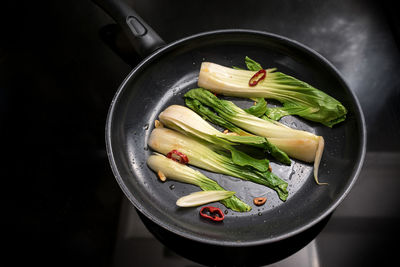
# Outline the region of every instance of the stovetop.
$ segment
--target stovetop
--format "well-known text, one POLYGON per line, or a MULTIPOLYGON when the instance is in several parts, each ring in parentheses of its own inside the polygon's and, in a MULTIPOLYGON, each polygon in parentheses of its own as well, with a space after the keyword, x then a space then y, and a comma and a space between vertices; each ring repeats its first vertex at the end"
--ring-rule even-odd
MULTIPOLYGON (((0 72, 1 104, 4 166, 6 171, 3 175, 5 212, 2 222, 6 234, 3 240, 7 248, 4 259, 12 266, 18 266, 22 263, 37 263, 42 265, 137 266, 203 266, 159 240, 144 225, 136 211, 123 195, 111 172, 105 150, 104 127, 108 107, 117 88, 127 74, 141 59, 134 53, 111 18, 89 0, 42 3, 27 1, 5 1, 1 10, 0 72)), ((359 266, 382 265, 396 260, 396 244, 400 219, 400 194, 396 193, 400 185, 400 143, 397 138, 400 131, 400 91, 399 20, 390 1, 300 1, 178 1, 148 0, 129 2, 167 43, 192 34, 210 30, 229 28, 255 29, 282 35, 307 45, 329 60, 341 73, 360 101, 367 124, 367 153, 363 169, 351 192, 331 216, 317 237, 293 255, 275 262, 270 266, 359 266)))

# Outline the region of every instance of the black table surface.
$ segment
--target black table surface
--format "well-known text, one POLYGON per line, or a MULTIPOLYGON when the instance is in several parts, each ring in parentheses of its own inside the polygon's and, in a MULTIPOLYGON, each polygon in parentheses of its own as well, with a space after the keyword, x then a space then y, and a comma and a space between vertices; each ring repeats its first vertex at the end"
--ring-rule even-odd
MULTIPOLYGON (((25 262, 47 265, 70 265, 109 266, 115 264, 116 245, 123 195, 111 172, 105 149, 104 126, 109 104, 120 83, 140 59, 133 53, 111 18, 89 0, 40 3, 36 1, 7 1, 2 2, 0 13, 0 101, 3 149, 3 206, 2 227, 5 234, 3 239, 5 260, 13 267, 25 262)), ((307 45, 329 60, 341 73, 360 101, 366 119, 368 140, 366 159, 358 181, 347 198, 337 210, 321 233, 318 242, 321 266, 364 266, 375 263, 386 263, 396 260, 396 244, 400 219, 400 194, 396 193, 400 185, 400 144, 398 137, 400 130, 400 91, 399 20, 390 1, 331 1, 284 0, 278 1, 189 1, 140 0, 130 2, 135 9, 159 34, 167 43, 192 34, 210 30, 232 28, 255 29, 282 35, 307 45)), ((151 251, 137 257, 151 257, 151 251)), ((173 266, 161 261, 158 266, 173 266)), ((130 266, 141 266, 132 261, 130 266)))

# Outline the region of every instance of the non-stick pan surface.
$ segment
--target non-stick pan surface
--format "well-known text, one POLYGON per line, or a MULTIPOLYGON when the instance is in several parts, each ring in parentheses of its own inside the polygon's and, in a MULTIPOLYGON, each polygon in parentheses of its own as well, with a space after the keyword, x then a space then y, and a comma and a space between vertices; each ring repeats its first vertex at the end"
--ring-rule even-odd
MULTIPOLYGON (((358 102, 336 69, 320 55, 299 43, 276 35, 246 30, 222 30, 195 35, 172 43, 158 50, 141 62, 128 76, 118 90, 110 108, 106 129, 107 148, 112 168, 118 182, 125 194, 137 209, 151 220, 169 231, 189 239, 210 244, 226 246, 250 246, 270 243, 292 236, 309 228, 330 214, 348 193, 360 171, 365 151, 365 129, 363 116, 358 102), (266 67, 277 67, 279 71, 292 75, 322 90, 342 102, 348 110, 347 120, 332 128, 291 116, 283 118, 281 122, 293 128, 306 130, 324 136, 326 145, 319 171, 320 181, 330 183, 326 186, 320 186, 315 183, 312 174, 312 165, 294 159, 290 167, 272 162, 272 171, 288 183, 289 196, 286 202, 280 201, 275 192, 266 187, 239 179, 201 170, 207 176, 215 180, 226 189, 236 191, 237 196, 253 207, 252 211, 244 213, 234 212, 217 203, 213 204, 226 212, 225 219, 222 223, 214 223, 199 217, 199 208, 179 208, 174 204, 178 198, 200 189, 194 186, 168 180, 163 184, 145 163, 152 151, 147 147, 147 141, 160 112, 173 103, 184 105, 183 96, 188 90, 197 87, 197 79, 201 63, 207 61, 227 66, 245 67, 244 56, 248 56, 266 67), (261 207, 253 206, 252 199, 260 196, 268 197, 266 204, 261 207)), ((241 107, 252 105, 248 100, 230 98, 241 107)))

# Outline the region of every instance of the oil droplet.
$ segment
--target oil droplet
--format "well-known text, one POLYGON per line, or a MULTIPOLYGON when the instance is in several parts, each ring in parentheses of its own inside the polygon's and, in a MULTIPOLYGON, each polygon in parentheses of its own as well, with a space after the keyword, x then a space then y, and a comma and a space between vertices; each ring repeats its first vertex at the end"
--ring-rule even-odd
POLYGON ((258 216, 261 216, 263 214, 260 212, 258 212, 258 216))
POLYGON ((224 213, 227 214, 228 214, 228 210, 225 210, 224 213))
POLYGON ((149 128, 149 124, 145 124, 143 128, 144 130, 148 130, 149 128))
POLYGON ((168 187, 172 190, 175 188, 175 184, 174 186, 173 184, 168 187))

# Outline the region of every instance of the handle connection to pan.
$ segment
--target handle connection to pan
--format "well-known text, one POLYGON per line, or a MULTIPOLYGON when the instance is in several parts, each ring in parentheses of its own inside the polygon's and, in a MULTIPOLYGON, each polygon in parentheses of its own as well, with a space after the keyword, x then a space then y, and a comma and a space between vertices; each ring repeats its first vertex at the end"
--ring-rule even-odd
POLYGON ((107 13, 120 25, 138 54, 143 57, 146 57, 159 48, 165 45, 165 43, 157 33, 136 13, 130 5, 121 0, 92 0, 107 13))

